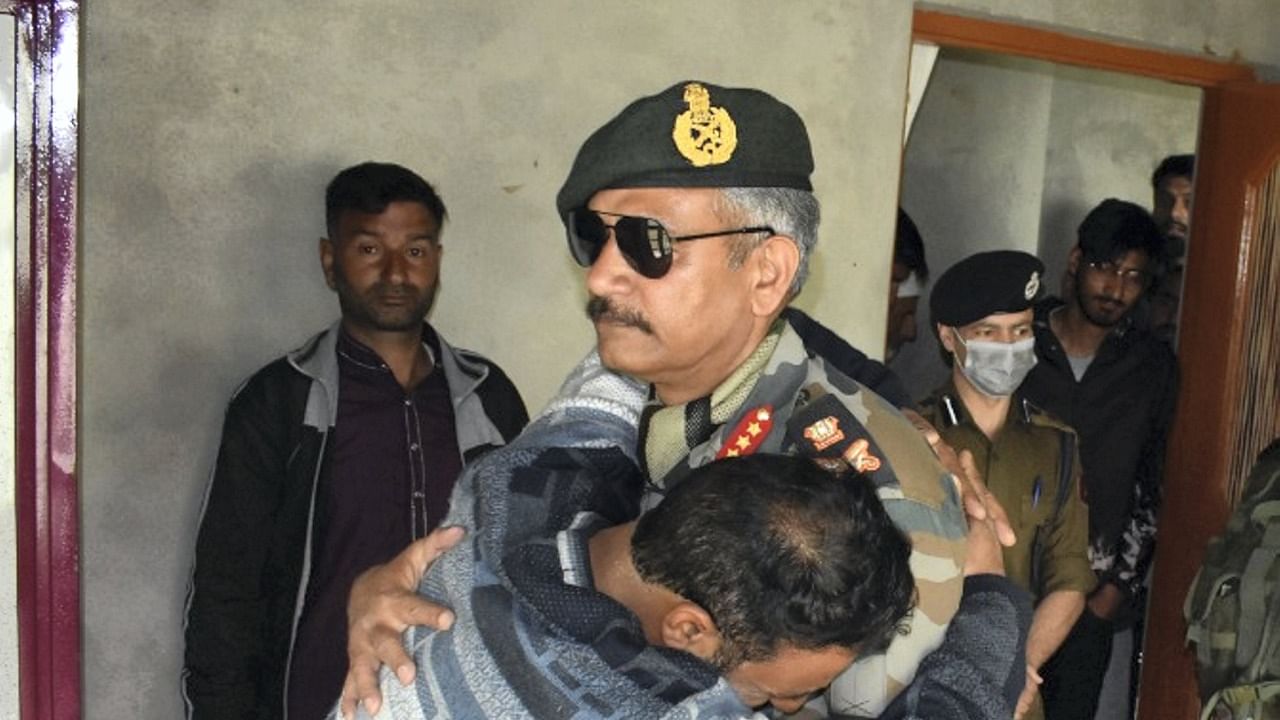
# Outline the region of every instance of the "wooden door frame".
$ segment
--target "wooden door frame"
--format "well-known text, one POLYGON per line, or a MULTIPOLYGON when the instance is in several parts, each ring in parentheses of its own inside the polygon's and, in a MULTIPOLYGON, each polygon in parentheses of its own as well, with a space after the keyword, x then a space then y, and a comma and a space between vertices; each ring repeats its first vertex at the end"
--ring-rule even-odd
POLYGON ((1231 83, 1254 81, 1254 70, 1247 65, 1138 47, 1115 42, 1083 37, 991 19, 982 19, 917 9, 913 19, 913 39, 946 47, 960 47, 1146 77, 1205 88, 1231 83))
MULTIPOLYGON (((1139 718, 1193 719, 1199 715, 1191 655, 1185 650, 1181 603, 1209 537, 1222 530, 1229 508, 1227 487, 1230 464, 1229 430, 1234 406, 1230 382, 1185 382, 1186 378, 1232 378, 1239 367, 1244 329, 1248 228, 1240 233, 1245 206, 1196 211, 1192 221, 1191 237, 1212 238, 1213 242, 1192 243, 1182 306, 1193 310, 1182 314, 1178 355, 1183 379, 1177 413, 1171 433, 1165 473, 1166 501, 1161 512, 1161 527, 1177 527, 1177 533, 1163 533, 1158 544, 1145 649, 1139 718)), ((1014 24, 917 9, 914 14, 913 39, 948 47, 974 49, 1168 81, 1203 88, 1198 152, 1228 154, 1220 142, 1206 142, 1205 126, 1219 115, 1224 92, 1257 83, 1251 66, 1157 50, 1014 24)), ((1204 180, 1209 169, 1200 163, 1198 178, 1204 180)))

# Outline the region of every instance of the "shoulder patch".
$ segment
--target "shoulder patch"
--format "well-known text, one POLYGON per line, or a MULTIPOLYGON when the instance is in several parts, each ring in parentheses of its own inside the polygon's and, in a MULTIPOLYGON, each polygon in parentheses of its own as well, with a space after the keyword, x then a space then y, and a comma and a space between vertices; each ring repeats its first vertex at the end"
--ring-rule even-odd
POLYGON ((829 469, 843 465, 868 475, 877 487, 896 484, 896 479, 885 455, 865 427, 835 394, 812 395, 810 401, 795 411, 786 424, 787 439, 798 454, 820 461, 821 465, 829 469))

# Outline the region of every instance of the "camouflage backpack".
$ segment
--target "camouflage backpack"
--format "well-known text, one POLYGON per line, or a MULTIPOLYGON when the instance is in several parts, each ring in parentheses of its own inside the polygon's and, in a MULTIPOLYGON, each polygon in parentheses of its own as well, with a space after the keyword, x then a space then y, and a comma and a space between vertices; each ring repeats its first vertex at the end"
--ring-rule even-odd
POLYGON ((1250 474, 1239 505, 1233 513, 1223 534, 1210 540, 1205 558, 1184 603, 1184 616, 1188 622, 1187 642, 1195 645, 1197 677, 1204 706, 1202 720, 1280 720, 1280 439, 1261 453, 1250 474))

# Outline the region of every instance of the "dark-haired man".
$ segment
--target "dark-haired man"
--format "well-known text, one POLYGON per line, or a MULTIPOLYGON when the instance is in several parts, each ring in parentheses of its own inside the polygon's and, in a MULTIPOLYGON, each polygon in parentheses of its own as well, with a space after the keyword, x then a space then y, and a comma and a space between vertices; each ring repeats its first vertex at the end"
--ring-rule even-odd
POLYGON ((1167 241, 1166 256, 1169 260, 1179 261, 1186 252, 1194 193, 1195 156, 1190 153, 1165 157, 1154 170, 1151 180, 1153 193, 1152 218, 1167 241))
POLYGON ((342 170, 326 190, 326 237, 319 241, 319 255, 326 283, 338 294, 342 320, 252 376, 234 395, 226 415, 220 449, 203 511, 188 602, 183 689, 188 715, 197 718, 322 718, 340 690, 345 669, 345 607, 350 584, 358 573, 395 555, 404 545, 431 532, 446 514, 451 489, 464 463, 517 435, 528 417, 515 387, 498 367, 480 355, 451 347, 425 322, 438 288, 445 206, 433 188, 418 175, 396 164, 366 163, 342 170))
MULTIPOLYGON (((380 679, 384 701, 376 718, 415 720, 443 717, 566 718, 570 717, 743 718, 764 704, 789 713, 830 683, 857 655, 883 645, 912 605, 911 544, 885 512, 870 479, 846 469, 834 474, 805 458, 767 454, 728 458, 696 468, 637 522, 645 484, 627 439, 644 405, 645 387, 584 365, 563 394, 514 443, 482 460, 461 479, 449 520, 465 528, 469 537, 433 564, 421 592, 453 608, 457 616, 448 633, 414 627, 405 638, 419 669, 413 686, 404 686, 385 668, 380 679)), ((950 629, 945 662, 923 672, 889 717, 1004 718, 1020 684, 1020 654, 1029 610, 1025 599, 1002 579, 998 545, 985 525, 972 536, 962 619, 950 629)))
POLYGON ((1193 201, 1195 156, 1190 154, 1168 156, 1156 168, 1152 177, 1153 199, 1152 218, 1166 238, 1167 269, 1159 275, 1150 293, 1149 304, 1150 326, 1152 334, 1172 344, 1176 338, 1183 278, 1183 262, 1189 238, 1189 225, 1193 201))
MULTIPOLYGON (((759 90, 685 81, 632 103, 586 139, 555 202, 574 258, 583 266, 599 361, 615 374, 642 380, 648 400, 634 434, 626 438, 647 478, 643 509, 651 508, 695 469, 718 458, 764 453, 806 455, 833 466, 844 464, 874 477, 888 513, 913 540, 912 562, 921 602, 911 617, 911 633, 895 637, 885 654, 862 658, 832 686, 833 711, 876 715, 911 679, 921 659, 940 644, 962 595, 965 522, 952 478, 911 422, 890 403, 850 377, 823 349, 814 349, 786 308, 804 284, 817 235, 819 207, 810 182, 814 162, 805 125, 792 108, 759 90)), ((375 703, 377 659, 381 653, 406 681, 413 665, 399 645, 399 633, 410 621, 429 622, 442 611, 412 602, 415 585, 387 579, 408 577, 407 560, 373 571, 369 587, 384 590, 389 602, 373 602, 362 581, 353 589, 350 651, 353 667, 343 694, 347 708, 358 699, 375 703)))
MULTIPOLYGON (((1078 242, 1068 257, 1071 295, 1064 299, 1051 298, 1036 306, 1035 328, 1038 363, 1020 388, 1024 397, 1074 428, 1079 434, 1084 496, 1089 506, 1091 564, 1100 581, 1066 643, 1046 666, 1045 705, 1050 718, 1092 718, 1098 706, 1099 691, 1116 631, 1121 666, 1127 670, 1133 632, 1126 632, 1141 609, 1134 601, 1143 583, 1153 550, 1167 435, 1175 405, 1178 367, 1169 346, 1131 323, 1131 310, 1151 285, 1153 273, 1162 260, 1165 239, 1144 208, 1111 198, 1091 210, 1078 228, 1078 242)), ((1128 682, 1122 681, 1121 707, 1127 707, 1128 682)))

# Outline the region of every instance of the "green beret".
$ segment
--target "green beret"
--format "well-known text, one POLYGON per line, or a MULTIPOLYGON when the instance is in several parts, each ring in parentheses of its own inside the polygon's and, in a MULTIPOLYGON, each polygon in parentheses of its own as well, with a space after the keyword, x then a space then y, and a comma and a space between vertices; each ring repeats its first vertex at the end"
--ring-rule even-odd
POLYGON ((813 170, 812 151, 803 121, 795 111, 769 94, 753 89, 727 88, 691 80, 674 85, 658 94, 636 100, 587 139, 576 156, 572 169, 557 196, 557 209, 563 220, 569 211, 583 206, 600 189, 638 187, 781 187, 812 190, 809 178, 813 170))
POLYGON ((964 259, 952 266, 936 280, 930 295, 930 309, 933 322, 954 327, 962 327, 993 314, 1019 312, 1031 307, 1040 288, 1045 265, 1037 258, 1025 252, 1002 250, 975 254, 964 259))

